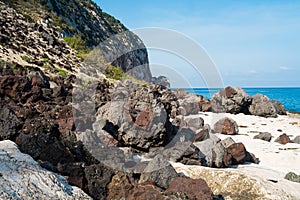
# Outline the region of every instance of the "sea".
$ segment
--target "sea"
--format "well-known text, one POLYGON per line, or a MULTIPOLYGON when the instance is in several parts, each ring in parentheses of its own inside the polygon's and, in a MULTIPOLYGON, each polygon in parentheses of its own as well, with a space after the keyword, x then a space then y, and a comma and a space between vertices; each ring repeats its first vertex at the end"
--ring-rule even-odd
MULTIPOLYGON (((278 88, 242 88, 251 96, 252 96, 258 93, 268 96, 270 99, 280 101, 284 106, 286 110, 300 113, 300 87, 282 87, 278 88)), ((184 88, 187 92, 196 94, 201 95, 209 99, 216 93, 221 89, 219 88, 184 88)))

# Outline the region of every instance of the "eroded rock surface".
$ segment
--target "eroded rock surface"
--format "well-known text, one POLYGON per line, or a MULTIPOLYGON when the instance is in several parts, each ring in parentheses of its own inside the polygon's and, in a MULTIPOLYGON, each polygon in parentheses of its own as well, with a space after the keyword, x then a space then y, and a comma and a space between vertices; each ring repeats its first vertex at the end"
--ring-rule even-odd
POLYGON ((80 189, 76 187, 69 185, 66 179, 61 176, 54 173, 46 170, 42 167, 28 155, 21 153, 18 149, 16 144, 10 141, 6 140, 0 142, 0 198, 3 199, 71 199, 92 199, 80 189))

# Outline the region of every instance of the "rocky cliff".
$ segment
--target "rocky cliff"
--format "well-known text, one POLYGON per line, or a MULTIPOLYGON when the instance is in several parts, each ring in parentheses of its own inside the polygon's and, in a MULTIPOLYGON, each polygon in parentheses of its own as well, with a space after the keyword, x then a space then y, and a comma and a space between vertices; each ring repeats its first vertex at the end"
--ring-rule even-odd
POLYGON ((100 47, 101 53, 104 57, 101 63, 104 67, 111 65, 121 67, 123 71, 147 82, 151 82, 151 74, 148 63, 148 56, 147 51, 142 41, 135 35, 126 29, 126 27, 113 17, 103 12, 96 4, 89 0, 82 1, 80 0, 62 1, 54 0, 30 0, 28 1, 21 0, 17 1, 1 1, 1 33, 0 37, 1 41, 0 50, 1 58, 7 61, 16 63, 22 65, 31 65, 40 67, 44 71, 55 72, 63 70, 69 73, 74 73, 80 66, 80 61, 84 62, 84 60, 95 47, 100 47))

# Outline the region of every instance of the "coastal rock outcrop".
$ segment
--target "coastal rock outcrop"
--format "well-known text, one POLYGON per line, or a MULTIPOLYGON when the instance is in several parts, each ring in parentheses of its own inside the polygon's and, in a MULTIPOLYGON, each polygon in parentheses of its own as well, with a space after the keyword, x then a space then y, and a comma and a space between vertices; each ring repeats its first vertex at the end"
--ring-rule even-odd
POLYGON ((227 167, 231 165, 243 164, 244 162, 258 163, 258 159, 256 158, 254 154, 248 152, 245 147, 242 143, 237 143, 231 138, 227 138, 223 140, 221 140, 217 138, 212 137, 208 139, 203 141, 194 143, 199 149, 200 150, 202 159, 204 162, 202 161, 202 166, 215 167, 220 168, 227 167))
POLYGON ((161 76, 157 77, 152 77, 152 83, 156 85, 159 85, 166 89, 170 89, 170 82, 168 78, 164 76, 161 76))
POLYGON ((212 105, 212 111, 215 112, 225 112, 235 114, 242 113, 247 114, 249 113, 248 108, 251 103, 252 100, 250 96, 242 89, 238 87, 234 88, 229 86, 219 91, 219 92, 213 95, 211 103, 212 105))
POLYGON ((276 110, 273 103, 272 103, 268 97, 261 94, 257 94, 252 97, 252 102, 250 106, 249 107, 249 112, 253 115, 255 115, 265 117, 277 117, 276 110))
POLYGON ((237 123, 233 120, 229 118, 225 117, 226 118, 221 119, 214 124, 214 129, 213 129, 215 133, 218 133, 230 135, 238 134, 239 131, 237 123))
POLYGON ((16 144, 10 141, 6 140, 0 142, 0 184, 0 198, 3 199, 68 199, 92 199, 80 189, 76 187, 69 185, 64 177, 58 175, 43 168, 35 161, 28 155, 21 153, 18 149, 16 144))

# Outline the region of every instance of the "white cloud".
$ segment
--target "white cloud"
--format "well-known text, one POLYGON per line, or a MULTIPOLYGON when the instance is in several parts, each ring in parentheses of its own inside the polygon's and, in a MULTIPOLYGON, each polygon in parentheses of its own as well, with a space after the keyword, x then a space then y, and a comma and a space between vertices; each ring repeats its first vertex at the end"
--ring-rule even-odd
POLYGON ((257 74, 259 73, 255 70, 250 70, 249 73, 252 74, 257 74))
POLYGON ((286 70, 284 71, 288 70, 291 70, 291 68, 284 66, 279 67, 280 70, 286 70))

